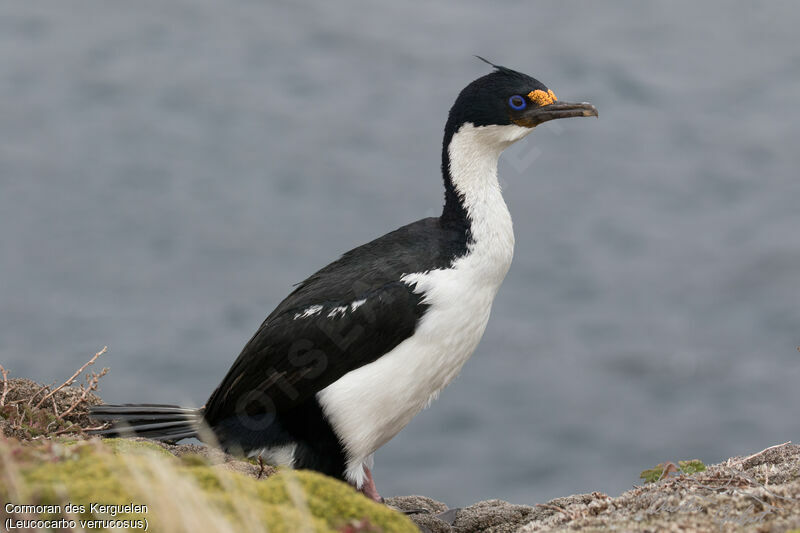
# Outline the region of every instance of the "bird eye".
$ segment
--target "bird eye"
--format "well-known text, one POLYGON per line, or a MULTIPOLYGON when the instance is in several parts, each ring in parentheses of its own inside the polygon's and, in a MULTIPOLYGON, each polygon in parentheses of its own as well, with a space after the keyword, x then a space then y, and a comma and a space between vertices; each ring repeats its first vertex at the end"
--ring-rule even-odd
POLYGON ((525 100, 522 96, 518 95, 514 95, 509 98, 509 104, 512 109, 517 110, 521 110, 525 108, 526 104, 525 100))

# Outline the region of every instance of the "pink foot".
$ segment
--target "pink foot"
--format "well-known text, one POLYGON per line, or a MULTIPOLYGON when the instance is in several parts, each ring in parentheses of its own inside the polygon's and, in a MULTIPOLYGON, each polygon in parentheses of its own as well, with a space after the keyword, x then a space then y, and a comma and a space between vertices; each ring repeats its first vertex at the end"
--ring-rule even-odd
POLYGON ((366 475, 366 478, 360 490, 365 496, 379 503, 383 503, 384 501, 382 497, 379 494, 375 485, 370 469, 364 466, 364 470, 366 475))

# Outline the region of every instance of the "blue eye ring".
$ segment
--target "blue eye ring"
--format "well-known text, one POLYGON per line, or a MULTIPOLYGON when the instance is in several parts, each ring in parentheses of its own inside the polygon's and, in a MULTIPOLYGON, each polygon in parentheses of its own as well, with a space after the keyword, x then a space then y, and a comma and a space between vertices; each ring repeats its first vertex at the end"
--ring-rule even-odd
POLYGON ((508 103, 511 108, 518 111, 525 109, 526 105, 525 99, 520 95, 514 95, 509 98, 508 103))

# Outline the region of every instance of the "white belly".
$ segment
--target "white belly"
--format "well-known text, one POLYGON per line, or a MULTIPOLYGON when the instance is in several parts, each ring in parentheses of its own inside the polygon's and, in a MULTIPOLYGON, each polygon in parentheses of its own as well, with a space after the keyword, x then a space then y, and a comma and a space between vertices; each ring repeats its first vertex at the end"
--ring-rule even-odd
POLYGON ((317 394, 318 400, 346 450, 347 464, 346 478, 357 486, 361 485, 364 475, 362 464, 379 448, 395 436, 420 411, 428 405, 457 374, 476 348, 485 330, 490 314, 492 302, 510 263, 513 245, 511 241, 506 261, 499 265, 495 261, 490 272, 483 267, 489 265, 474 255, 463 257, 454 264, 455 268, 408 275, 403 279, 425 295, 425 300, 430 306, 412 335, 378 360, 350 372, 317 394))

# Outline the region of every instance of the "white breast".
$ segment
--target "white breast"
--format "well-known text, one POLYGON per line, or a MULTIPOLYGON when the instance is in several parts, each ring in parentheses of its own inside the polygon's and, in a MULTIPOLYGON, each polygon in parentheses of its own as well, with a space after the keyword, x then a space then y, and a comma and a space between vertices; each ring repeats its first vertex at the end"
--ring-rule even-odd
POLYGON ((528 131, 516 126, 474 127, 467 123, 454 135, 449 147, 451 175, 456 189, 462 196, 470 219, 472 240, 465 255, 456 260, 449 268, 408 274, 401 278, 423 296, 429 307, 412 336, 376 361, 350 372, 317 394, 318 400, 346 450, 348 480, 360 487, 364 479, 363 463, 380 447, 391 439, 453 379, 476 348, 487 325, 494 297, 509 268, 513 254, 514 240, 511 219, 497 182, 497 160, 502 150, 528 131))

